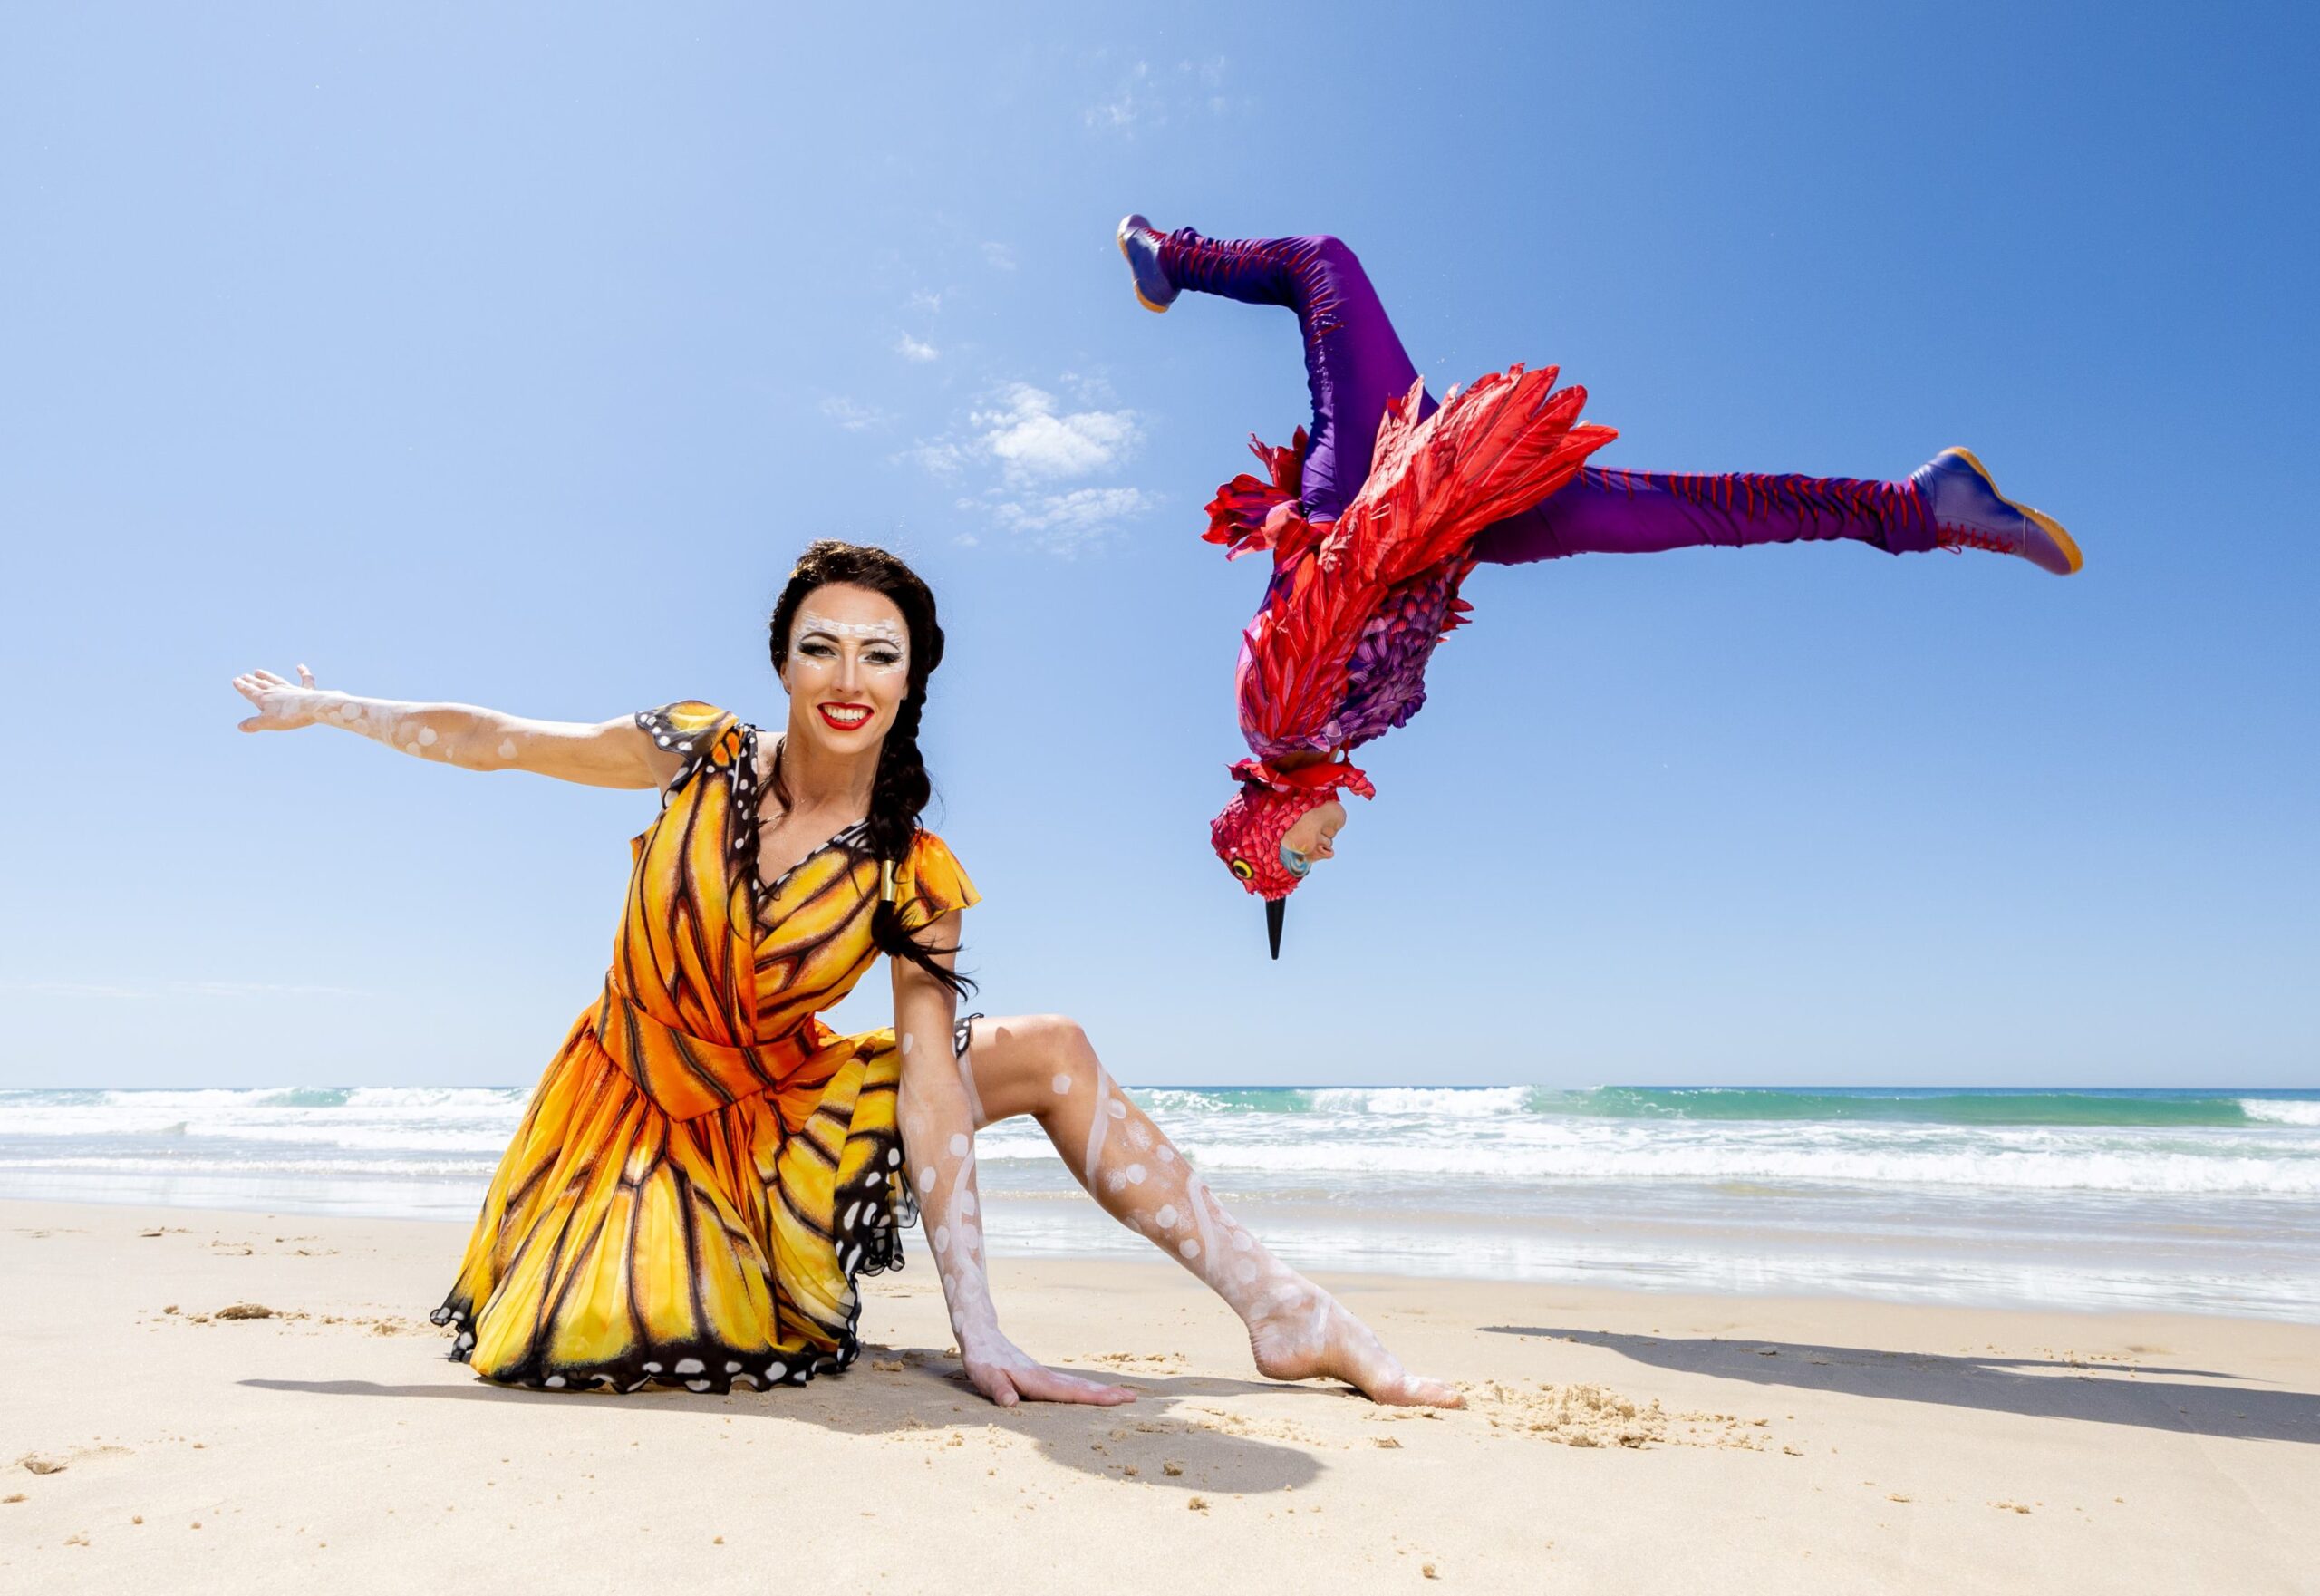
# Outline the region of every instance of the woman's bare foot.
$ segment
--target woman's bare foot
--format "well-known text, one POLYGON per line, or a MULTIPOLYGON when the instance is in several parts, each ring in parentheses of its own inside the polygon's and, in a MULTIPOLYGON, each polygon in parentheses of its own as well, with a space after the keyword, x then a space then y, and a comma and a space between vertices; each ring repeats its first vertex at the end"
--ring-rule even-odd
POLYGON ((1252 1348, 1260 1373, 1282 1381, 1327 1377, 1344 1380, 1380 1405, 1463 1407, 1463 1397, 1447 1383, 1410 1373, 1383 1345, 1377 1336, 1325 1291, 1301 1278, 1298 1285, 1275 1295, 1265 1310, 1248 1320, 1252 1348))

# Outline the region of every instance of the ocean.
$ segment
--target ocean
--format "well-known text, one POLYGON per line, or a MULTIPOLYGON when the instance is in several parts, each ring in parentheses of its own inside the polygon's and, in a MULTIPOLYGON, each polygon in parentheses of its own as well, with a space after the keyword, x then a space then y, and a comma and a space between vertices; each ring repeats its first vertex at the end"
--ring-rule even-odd
MULTIPOLYGON (((1503 1087, 1154 1088, 1136 1094, 1232 1205, 1300 1266, 1715 1291, 1852 1293, 1894 1299, 2095 1309, 2135 1307, 2320 1320, 2320 1091, 1503 1087)), ((528 1088, 289 1088, 247 1089, 0 1090, 0 1196, 468 1221, 519 1117, 528 1088)), ((1028 1120, 985 1131, 978 1146, 995 1253, 1136 1255, 1147 1245, 1100 1215, 1028 1120)))

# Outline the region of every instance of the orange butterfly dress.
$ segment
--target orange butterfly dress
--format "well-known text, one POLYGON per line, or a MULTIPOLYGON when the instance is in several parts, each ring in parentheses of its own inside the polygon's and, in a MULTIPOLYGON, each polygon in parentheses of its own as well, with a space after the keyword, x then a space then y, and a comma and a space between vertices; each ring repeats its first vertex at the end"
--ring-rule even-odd
MULTIPOLYGON (((757 731, 724 711, 690 700, 637 716, 639 725, 686 759, 653 825, 632 843, 634 865, 603 995, 576 1021, 540 1081, 491 1183, 453 1290, 433 1319, 458 1330, 453 1352, 488 1379, 539 1388, 633 1389, 657 1379, 704 1392, 799 1381, 850 1363, 858 1352, 856 1277, 902 1264, 899 1229, 914 1216, 895 1113, 901 1062, 891 1027, 856 1036, 835 1035, 816 1016, 845 997, 877 957, 869 929, 880 876, 861 825, 831 837, 769 887, 757 882, 757 731)), ((894 875, 899 918, 912 932, 978 900, 971 882, 940 838, 923 832, 894 875)))

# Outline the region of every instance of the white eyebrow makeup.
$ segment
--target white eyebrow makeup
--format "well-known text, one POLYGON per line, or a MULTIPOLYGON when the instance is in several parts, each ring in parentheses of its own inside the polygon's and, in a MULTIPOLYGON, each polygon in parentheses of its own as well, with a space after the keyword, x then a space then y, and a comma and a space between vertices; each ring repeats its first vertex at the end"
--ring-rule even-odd
POLYGON ((909 642, 905 631, 893 623, 883 621, 858 623, 845 622, 810 612, 801 612, 796 624, 795 637, 801 641, 809 634, 819 633, 834 640, 855 638, 884 643, 894 650, 897 657, 891 662, 865 662, 865 669, 886 674, 906 669, 909 642))

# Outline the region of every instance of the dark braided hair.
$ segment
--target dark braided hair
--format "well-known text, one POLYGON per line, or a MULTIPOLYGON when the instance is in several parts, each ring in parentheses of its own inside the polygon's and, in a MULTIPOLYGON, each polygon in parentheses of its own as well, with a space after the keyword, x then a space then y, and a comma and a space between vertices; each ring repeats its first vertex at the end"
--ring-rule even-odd
MULTIPOLYGON (((778 599, 769 622, 770 655, 777 672, 788 663, 790 632, 805 597, 819 587, 840 584, 868 589, 891 600, 902 613, 908 634, 907 689, 881 748, 866 824, 870 852, 881 864, 899 867, 921 831, 918 818, 933 790, 916 740, 929 678, 942 658, 943 638, 931 589, 899 557, 882 548, 825 539, 813 543, 800 558, 778 599)), ((902 926, 897 905, 881 896, 873 905, 871 929, 875 946, 891 958, 910 962, 962 997, 973 990, 973 982, 942 964, 902 926)), ((791 805, 778 749, 770 782, 774 800, 786 811, 791 805)))

